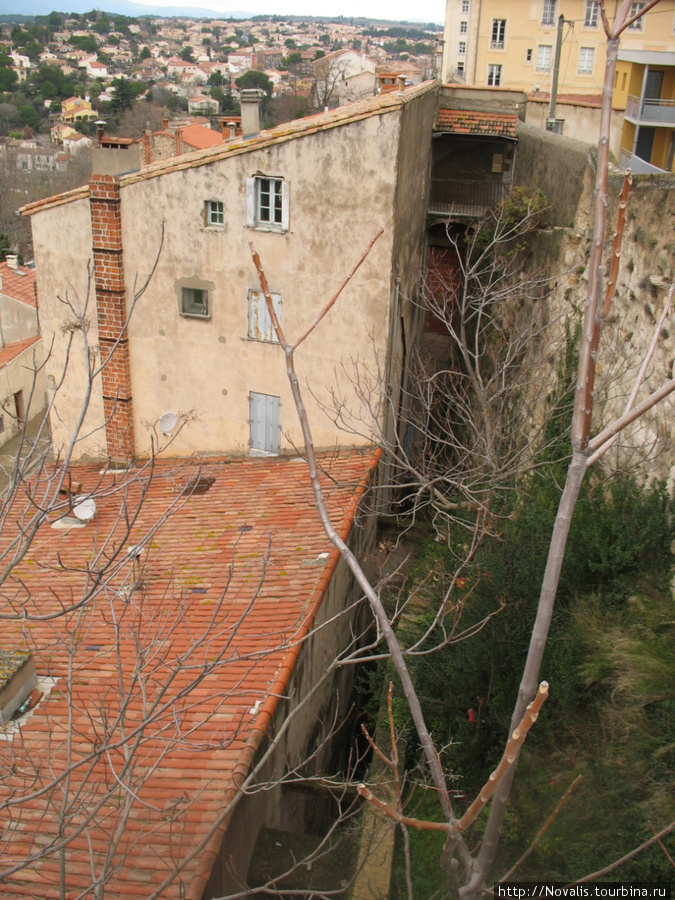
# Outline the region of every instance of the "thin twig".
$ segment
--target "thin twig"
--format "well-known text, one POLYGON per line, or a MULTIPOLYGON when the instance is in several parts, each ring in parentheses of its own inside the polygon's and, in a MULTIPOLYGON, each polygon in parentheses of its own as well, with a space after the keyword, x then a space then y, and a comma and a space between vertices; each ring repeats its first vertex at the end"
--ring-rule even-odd
POLYGON ((579 879, 570 885, 579 884, 595 880, 613 871, 621 865, 633 858, 641 852, 654 844, 659 842, 663 837, 675 830, 675 820, 669 825, 653 837, 613 863, 604 868, 579 879))

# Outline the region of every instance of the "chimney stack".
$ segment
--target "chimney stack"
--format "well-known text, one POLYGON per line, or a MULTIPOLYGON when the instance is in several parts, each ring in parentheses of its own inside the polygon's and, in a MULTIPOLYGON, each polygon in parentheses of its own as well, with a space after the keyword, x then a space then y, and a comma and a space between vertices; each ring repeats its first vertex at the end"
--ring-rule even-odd
POLYGON ((6 254, 5 260, 7 265, 10 269, 16 270, 18 266, 18 254, 13 253, 11 254, 6 254))
POLYGON ((256 137, 260 131, 260 102, 263 96, 263 92, 258 89, 243 89, 240 94, 243 136, 244 140, 256 137))
POLYGON ((162 126, 161 124, 162 131, 167 131, 168 129, 169 119, 167 118, 163 118, 162 121, 162 126))
POLYGON ((397 81, 398 79, 398 95, 399 97, 403 96, 404 91, 405 87, 405 82, 406 80, 404 75, 399 75, 397 81))
POLYGON ((99 147, 101 146, 104 134, 105 126, 105 122, 102 120, 98 120, 95 122, 96 128, 97 139, 99 147))

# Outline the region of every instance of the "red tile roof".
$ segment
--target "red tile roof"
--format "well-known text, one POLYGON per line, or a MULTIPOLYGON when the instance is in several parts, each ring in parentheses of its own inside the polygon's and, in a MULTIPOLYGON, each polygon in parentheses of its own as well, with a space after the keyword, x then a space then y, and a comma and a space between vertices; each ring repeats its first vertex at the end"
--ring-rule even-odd
POLYGON ((198 125, 190 125, 181 129, 181 135, 184 143, 198 150, 204 149, 214 146, 223 142, 223 138, 222 134, 204 126, 198 125))
MULTIPOLYGON (((557 102, 561 104, 577 105, 585 107, 600 108, 602 103, 602 95, 572 94, 557 94, 557 102)), ((536 102, 549 103, 550 99, 550 94, 546 92, 532 92, 528 94, 528 101, 536 102)))
POLYGON ((15 269, 10 268, 4 260, 0 265, 0 293, 13 298, 34 307, 37 305, 37 286, 35 269, 30 269, 20 266, 15 269))
POLYGON ((6 365, 34 344, 41 340, 40 336, 34 336, 24 340, 5 345, 0 351, 0 368, 6 365))
MULTIPOLYGON (((113 855, 106 898, 146 897, 174 872, 175 863, 190 857, 177 883, 160 891, 162 898, 176 897, 192 883, 185 896, 198 896, 220 846, 216 837, 202 849, 226 800, 234 794, 233 772, 246 773, 292 671, 301 639, 311 624, 338 558, 323 534, 313 502, 306 465, 300 460, 155 462, 152 480, 149 469, 103 474, 91 467, 72 469, 72 482, 82 482, 84 494, 96 491, 97 516, 85 526, 60 529, 41 524, 28 555, 4 583, 0 613, 19 612, 17 620, 2 623, 2 642, 32 648, 38 675, 57 679, 53 687, 39 682, 44 697, 10 740, 0 740, 0 853, 3 863, 2 896, 57 898, 59 873, 57 809, 63 811, 62 833, 70 840, 65 850, 68 897, 87 895, 124 814, 129 812, 113 855), (215 479, 205 493, 184 496, 180 491, 197 476, 215 479), (139 576, 126 549, 131 545, 142 546, 141 590, 130 589, 139 576), (17 804, 8 811, 1 803, 10 796, 17 804), (60 778, 56 792, 44 787, 60 778), (128 750, 135 767, 124 760, 128 750)), ((322 459, 330 518, 346 540, 358 502, 375 460, 354 454, 322 459)), ((0 541, 4 547, 14 534, 6 522, 0 541)))
POLYGON ((449 109, 440 109, 435 130, 457 134, 495 136, 516 139, 516 129, 517 115, 508 113, 495 113, 449 109))

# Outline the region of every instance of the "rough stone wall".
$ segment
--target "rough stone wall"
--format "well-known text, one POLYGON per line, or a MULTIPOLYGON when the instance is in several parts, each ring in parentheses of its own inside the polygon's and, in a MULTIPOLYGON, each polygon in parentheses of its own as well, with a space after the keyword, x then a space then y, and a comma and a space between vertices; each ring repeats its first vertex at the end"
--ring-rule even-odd
MULTIPOLYGON (((594 433, 622 413, 640 365, 651 342, 655 324, 661 314, 675 268, 675 176, 635 176, 628 203, 616 295, 600 344, 597 375, 597 408, 594 413, 594 433)), ((550 302, 551 320, 581 319, 588 288, 587 264, 592 232, 592 210, 596 152, 593 146, 525 126, 520 127, 515 183, 530 188, 540 187, 551 201, 550 227, 538 234, 533 247, 532 267, 546 270, 555 280, 550 302)), ((662 402, 626 431, 605 458, 609 464, 623 468, 639 463, 650 476, 673 479, 675 475, 675 456, 673 438, 675 403, 672 397, 662 402)), ((675 374, 675 315, 672 311, 659 339, 639 401, 675 374)), ((624 178, 617 169, 610 175, 605 248, 605 270, 609 271, 619 192, 624 178)))

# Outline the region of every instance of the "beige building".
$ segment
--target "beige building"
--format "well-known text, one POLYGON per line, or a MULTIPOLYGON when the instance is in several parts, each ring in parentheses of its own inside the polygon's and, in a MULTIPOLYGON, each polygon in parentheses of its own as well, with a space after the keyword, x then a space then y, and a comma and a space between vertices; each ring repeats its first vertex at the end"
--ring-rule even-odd
MULTIPOLYGON (((317 447, 368 444, 372 432, 351 381, 355 366, 388 380, 390 405, 383 414, 391 433, 399 405, 401 371, 419 336, 422 314, 414 302, 424 248, 432 127, 437 105, 437 85, 431 82, 265 131, 219 145, 156 163, 121 176, 99 176, 89 186, 29 205, 41 302, 41 331, 56 342, 47 369, 58 384, 73 316, 58 298, 65 296, 87 321, 87 341, 98 359, 111 359, 97 379, 76 453, 81 457, 128 457, 150 455, 155 427, 166 412, 189 421, 172 444, 173 454, 272 454, 294 452, 303 442, 286 377, 284 359, 264 307, 249 244, 259 252, 284 332, 292 338, 301 334, 341 282, 380 227, 384 232, 338 302, 296 354, 300 379, 311 386, 306 398, 317 447), (335 423, 335 396, 364 417, 359 434, 343 433, 335 423), (134 302, 134 286, 142 285, 157 264, 146 291, 134 302), (88 271, 95 272, 95 285, 88 286, 88 271)), ((72 359, 55 407, 53 430, 55 448, 67 442, 84 402, 87 359, 72 359)))
MULTIPOLYGON (((447 0, 442 77, 444 82, 463 82, 469 85, 503 87, 528 91, 550 91, 559 18, 564 16, 558 90, 564 94, 597 94, 601 91, 605 60, 605 36, 602 26, 599 0, 520 0, 506 5, 498 0, 447 0)), ((667 52, 675 51, 675 0, 664 0, 624 32, 621 39, 621 50, 667 52)), ((634 2, 633 13, 645 6, 644 2, 634 2)), ((614 5, 608 4, 611 16, 614 5)))

